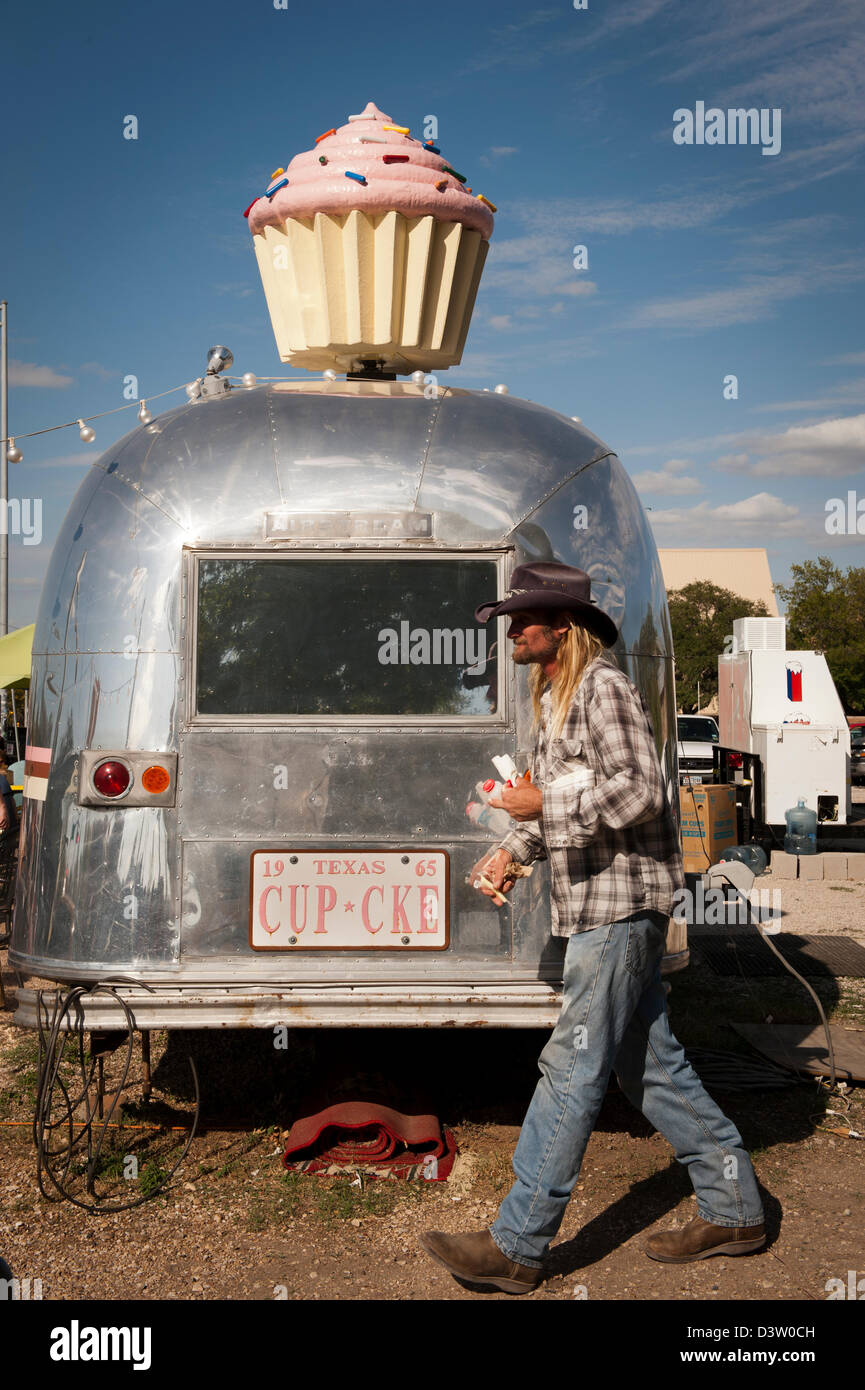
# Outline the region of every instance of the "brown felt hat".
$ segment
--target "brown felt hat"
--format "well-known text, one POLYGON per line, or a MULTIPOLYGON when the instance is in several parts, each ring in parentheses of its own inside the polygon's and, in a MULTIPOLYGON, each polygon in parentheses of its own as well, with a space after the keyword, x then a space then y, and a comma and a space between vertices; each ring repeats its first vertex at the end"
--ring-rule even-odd
POLYGON ((554 561, 542 561, 520 565, 513 571, 507 596, 502 601, 494 600, 481 604, 475 611, 476 620, 484 623, 495 617, 516 611, 539 609, 566 610, 574 613, 579 623, 595 633, 607 647, 613 646, 618 637, 618 629, 612 620, 591 597, 591 581, 589 575, 578 568, 554 561))

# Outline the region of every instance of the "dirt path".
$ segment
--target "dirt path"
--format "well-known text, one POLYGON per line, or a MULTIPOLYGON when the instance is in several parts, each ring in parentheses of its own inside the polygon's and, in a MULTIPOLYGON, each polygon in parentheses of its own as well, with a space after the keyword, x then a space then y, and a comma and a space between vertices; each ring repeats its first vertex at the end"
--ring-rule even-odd
MULTIPOLYGON (((448 1182, 382 1182, 290 1175, 281 1166, 280 1132, 325 1040, 300 1029, 280 1078, 267 1037, 256 1033, 160 1037, 154 1049, 155 1077, 180 1119, 189 1111, 182 1080, 185 1048, 199 1046, 205 1121, 171 1193, 132 1211, 97 1218, 66 1204, 50 1203, 38 1194, 30 1129, 35 1080, 32 1038, 12 1028, 8 1013, 0 1016, 0 1250, 19 1278, 41 1279, 44 1299, 199 1300, 228 1299, 457 1300, 484 1297, 462 1287, 417 1248, 421 1230, 469 1231, 488 1226, 511 1180, 510 1159, 537 1072, 535 1060, 546 1035, 535 1032, 436 1035, 428 1033, 329 1034, 329 1056, 350 1042, 352 1059, 362 1056, 374 1067, 399 1057, 407 1073, 434 1079, 438 1114, 456 1130, 461 1155, 448 1182)), ((865 1143, 818 1130, 825 1103, 814 1082, 777 1091, 720 1093, 717 1098, 741 1128, 765 1192, 771 1242, 767 1250, 747 1259, 715 1259, 682 1266, 663 1266, 647 1259, 641 1248, 646 1234, 689 1219, 696 1211, 686 1174, 675 1164, 670 1148, 615 1091, 607 1097, 544 1282, 531 1299, 654 1300, 826 1300, 826 1280, 865 1270, 865 1143)), ((812 1017, 794 981, 721 982, 707 971, 691 969, 673 985, 673 1025, 686 1042, 743 1050, 741 1042, 718 1018, 756 1018, 763 1008, 781 1022, 812 1017)), ((849 981, 842 990, 820 987, 837 1023, 865 1025, 864 982, 849 981)), ((846 1111, 844 1125, 865 1132, 865 1098, 861 1089, 832 1107, 846 1111)))

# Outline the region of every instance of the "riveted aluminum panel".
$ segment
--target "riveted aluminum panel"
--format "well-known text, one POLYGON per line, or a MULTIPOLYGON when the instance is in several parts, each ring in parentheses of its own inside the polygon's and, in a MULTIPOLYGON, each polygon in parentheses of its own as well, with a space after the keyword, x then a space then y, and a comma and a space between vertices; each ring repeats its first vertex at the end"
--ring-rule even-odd
MULTIPOLYGON (((523 765, 533 740, 525 671, 509 673, 509 698, 499 730, 314 726, 189 727, 185 679, 191 616, 183 579, 185 554, 202 547, 274 552, 281 542, 265 539, 264 513, 280 508, 306 513, 418 509, 433 514, 433 547, 509 551, 508 564, 542 556, 578 564, 591 573, 596 594, 623 630, 615 655, 648 699, 665 766, 675 775, 675 703, 667 606, 651 531, 627 475, 600 440, 567 418, 516 397, 388 383, 310 381, 239 391, 186 405, 129 434, 100 459, 77 493, 55 547, 35 631, 30 743, 52 752, 47 801, 27 800, 12 963, 66 980, 137 968, 142 980, 265 979, 270 989, 306 968, 342 987, 353 978, 474 981, 552 978, 560 967, 561 942, 550 942, 545 865, 518 887, 518 905, 499 910, 464 885, 465 873, 487 843, 465 820, 465 798, 493 752, 509 752, 523 765), (452 948, 435 961, 388 958, 299 961, 250 955, 246 942, 249 849, 298 839, 308 845, 425 844, 452 854, 452 948), (82 808, 76 804, 76 757, 82 747, 178 752, 178 808, 82 808), (276 789, 273 768, 291 768, 291 795, 276 789), (590 525, 576 529, 574 506, 586 505, 590 525)), ((374 1021, 394 1021, 383 1004, 374 1021)))

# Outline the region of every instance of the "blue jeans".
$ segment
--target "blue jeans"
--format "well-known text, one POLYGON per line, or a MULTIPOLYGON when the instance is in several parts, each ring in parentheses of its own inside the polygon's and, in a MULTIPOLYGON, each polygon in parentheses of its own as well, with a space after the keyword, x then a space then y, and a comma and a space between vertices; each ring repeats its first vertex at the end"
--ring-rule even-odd
POLYGON ((707 1094, 668 1025, 660 968, 665 943, 666 916, 652 911, 570 936, 565 957, 562 1008, 559 1020, 539 1059, 541 1075, 522 1127, 513 1160, 516 1181, 490 1229, 494 1241, 509 1259, 538 1268, 563 1217, 613 1069, 626 1096, 673 1146, 677 1160, 687 1166, 698 1200, 699 1216, 718 1226, 740 1227, 762 1224, 763 1212, 753 1168, 738 1131, 707 1094))

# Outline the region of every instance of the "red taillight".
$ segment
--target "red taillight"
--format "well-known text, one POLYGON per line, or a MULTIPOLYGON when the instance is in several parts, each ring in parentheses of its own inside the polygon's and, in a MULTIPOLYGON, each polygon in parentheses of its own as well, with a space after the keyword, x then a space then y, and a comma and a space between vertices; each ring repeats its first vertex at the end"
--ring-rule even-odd
POLYGON ((93 785, 99 794, 108 797, 117 797, 121 795, 128 789, 131 779, 130 771, 124 764, 116 761, 106 761, 97 766, 92 775, 93 785))
POLYGON ((728 765, 735 770, 741 769, 743 766, 743 755, 740 753, 732 752, 728 754, 728 765))

